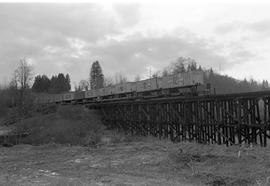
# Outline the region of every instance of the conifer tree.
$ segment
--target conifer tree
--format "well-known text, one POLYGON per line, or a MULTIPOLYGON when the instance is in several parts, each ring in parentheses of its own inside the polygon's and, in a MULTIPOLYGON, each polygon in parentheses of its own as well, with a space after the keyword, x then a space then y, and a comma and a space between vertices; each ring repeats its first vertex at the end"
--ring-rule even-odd
POLYGON ((104 75, 103 75, 101 67, 98 61, 95 61, 92 65, 90 73, 90 85, 91 89, 98 89, 104 87, 104 75))
POLYGON ((70 78, 69 74, 66 74, 65 79, 65 86, 64 90, 67 91, 69 91, 71 88, 70 82, 70 78))

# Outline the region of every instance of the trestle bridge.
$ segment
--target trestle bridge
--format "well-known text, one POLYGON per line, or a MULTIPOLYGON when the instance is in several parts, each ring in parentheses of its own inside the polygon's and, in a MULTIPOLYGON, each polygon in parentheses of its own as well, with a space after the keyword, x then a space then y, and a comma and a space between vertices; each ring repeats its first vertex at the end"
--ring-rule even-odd
POLYGON ((150 135, 162 138, 168 138, 175 142, 184 141, 194 141, 201 143, 210 144, 210 143, 231 145, 238 144, 258 144, 265 147, 270 137, 270 91, 261 91, 255 92, 220 95, 213 95, 193 97, 173 97, 163 98, 141 99, 125 99, 119 100, 101 101, 93 103, 87 103, 86 106, 91 109, 100 109, 105 124, 110 128, 120 130, 130 134, 147 136, 150 135))

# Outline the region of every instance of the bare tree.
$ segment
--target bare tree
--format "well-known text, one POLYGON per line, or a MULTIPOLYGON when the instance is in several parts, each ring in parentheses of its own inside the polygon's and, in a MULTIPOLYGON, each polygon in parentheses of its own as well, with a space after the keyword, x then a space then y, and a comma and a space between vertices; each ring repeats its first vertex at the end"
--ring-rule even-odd
POLYGON ((119 72, 114 75, 115 83, 116 84, 121 84, 127 82, 128 80, 126 76, 120 72, 119 72))
POLYGON ((106 76, 104 80, 104 85, 107 86, 111 86, 115 84, 112 76, 106 76))
POLYGON ((162 72, 161 71, 157 71, 153 73, 151 77, 154 78, 156 78, 162 76, 162 72))
POLYGON ((18 100, 19 110, 20 112, 23 116, 27 114, 32 101, 31 99, 30 92, 30 85, 32 81, 33 77, 33 72, 32 74, 33 69, 31 65, 27 62, 25 58, 21 59, 17 68, 14 73, 14 76, 12 84, 13 84, 14 88, 18 89, 19 91, 19 96, 18 100))
POLYGON ((14 76, 14 80, 15 78, 16 84, 20 87, 18 88, 22 90, 29 89, 31 83, 33 79, 32 66, 27 62, 25 58, 24 58, 20 60, 19 65, 15 71, 14 76))
POLYGON ((79 89, 82 90, 86 90, 86 91, 90 88, 90 84, 89 81, 85 80, 81 80, 79 83, 79 89))

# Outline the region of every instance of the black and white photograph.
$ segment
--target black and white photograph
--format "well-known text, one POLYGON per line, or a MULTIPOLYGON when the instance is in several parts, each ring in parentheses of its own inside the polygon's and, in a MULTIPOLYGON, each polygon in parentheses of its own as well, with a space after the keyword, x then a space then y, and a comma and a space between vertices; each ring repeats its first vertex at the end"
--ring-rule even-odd
POLYGON ((0 0, 0 186, 270 186, 270 3, 265 0, 124 0, 44 0, 30 1, 18 0, 4 1, 0 0))

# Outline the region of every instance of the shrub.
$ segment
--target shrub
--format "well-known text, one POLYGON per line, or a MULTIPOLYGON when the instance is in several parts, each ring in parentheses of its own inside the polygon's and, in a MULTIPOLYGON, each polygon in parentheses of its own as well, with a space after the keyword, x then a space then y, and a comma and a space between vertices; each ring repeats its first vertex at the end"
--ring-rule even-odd
POLYGON ((22 140, 23 143, 33 144, 35 145, 48 143, 73 144, 71 145, 79 144, 88 145, 89 143, 94 144, 98 143, 105 127, 103 125, 100 119, 99 113, 96 111, 91 111, 86 109, 82 106, 61 106, 56 113, 46 115, 38 116, 31 118, 25 120, 18 124, 18 131, 29 131, 30 135, 22 140))

